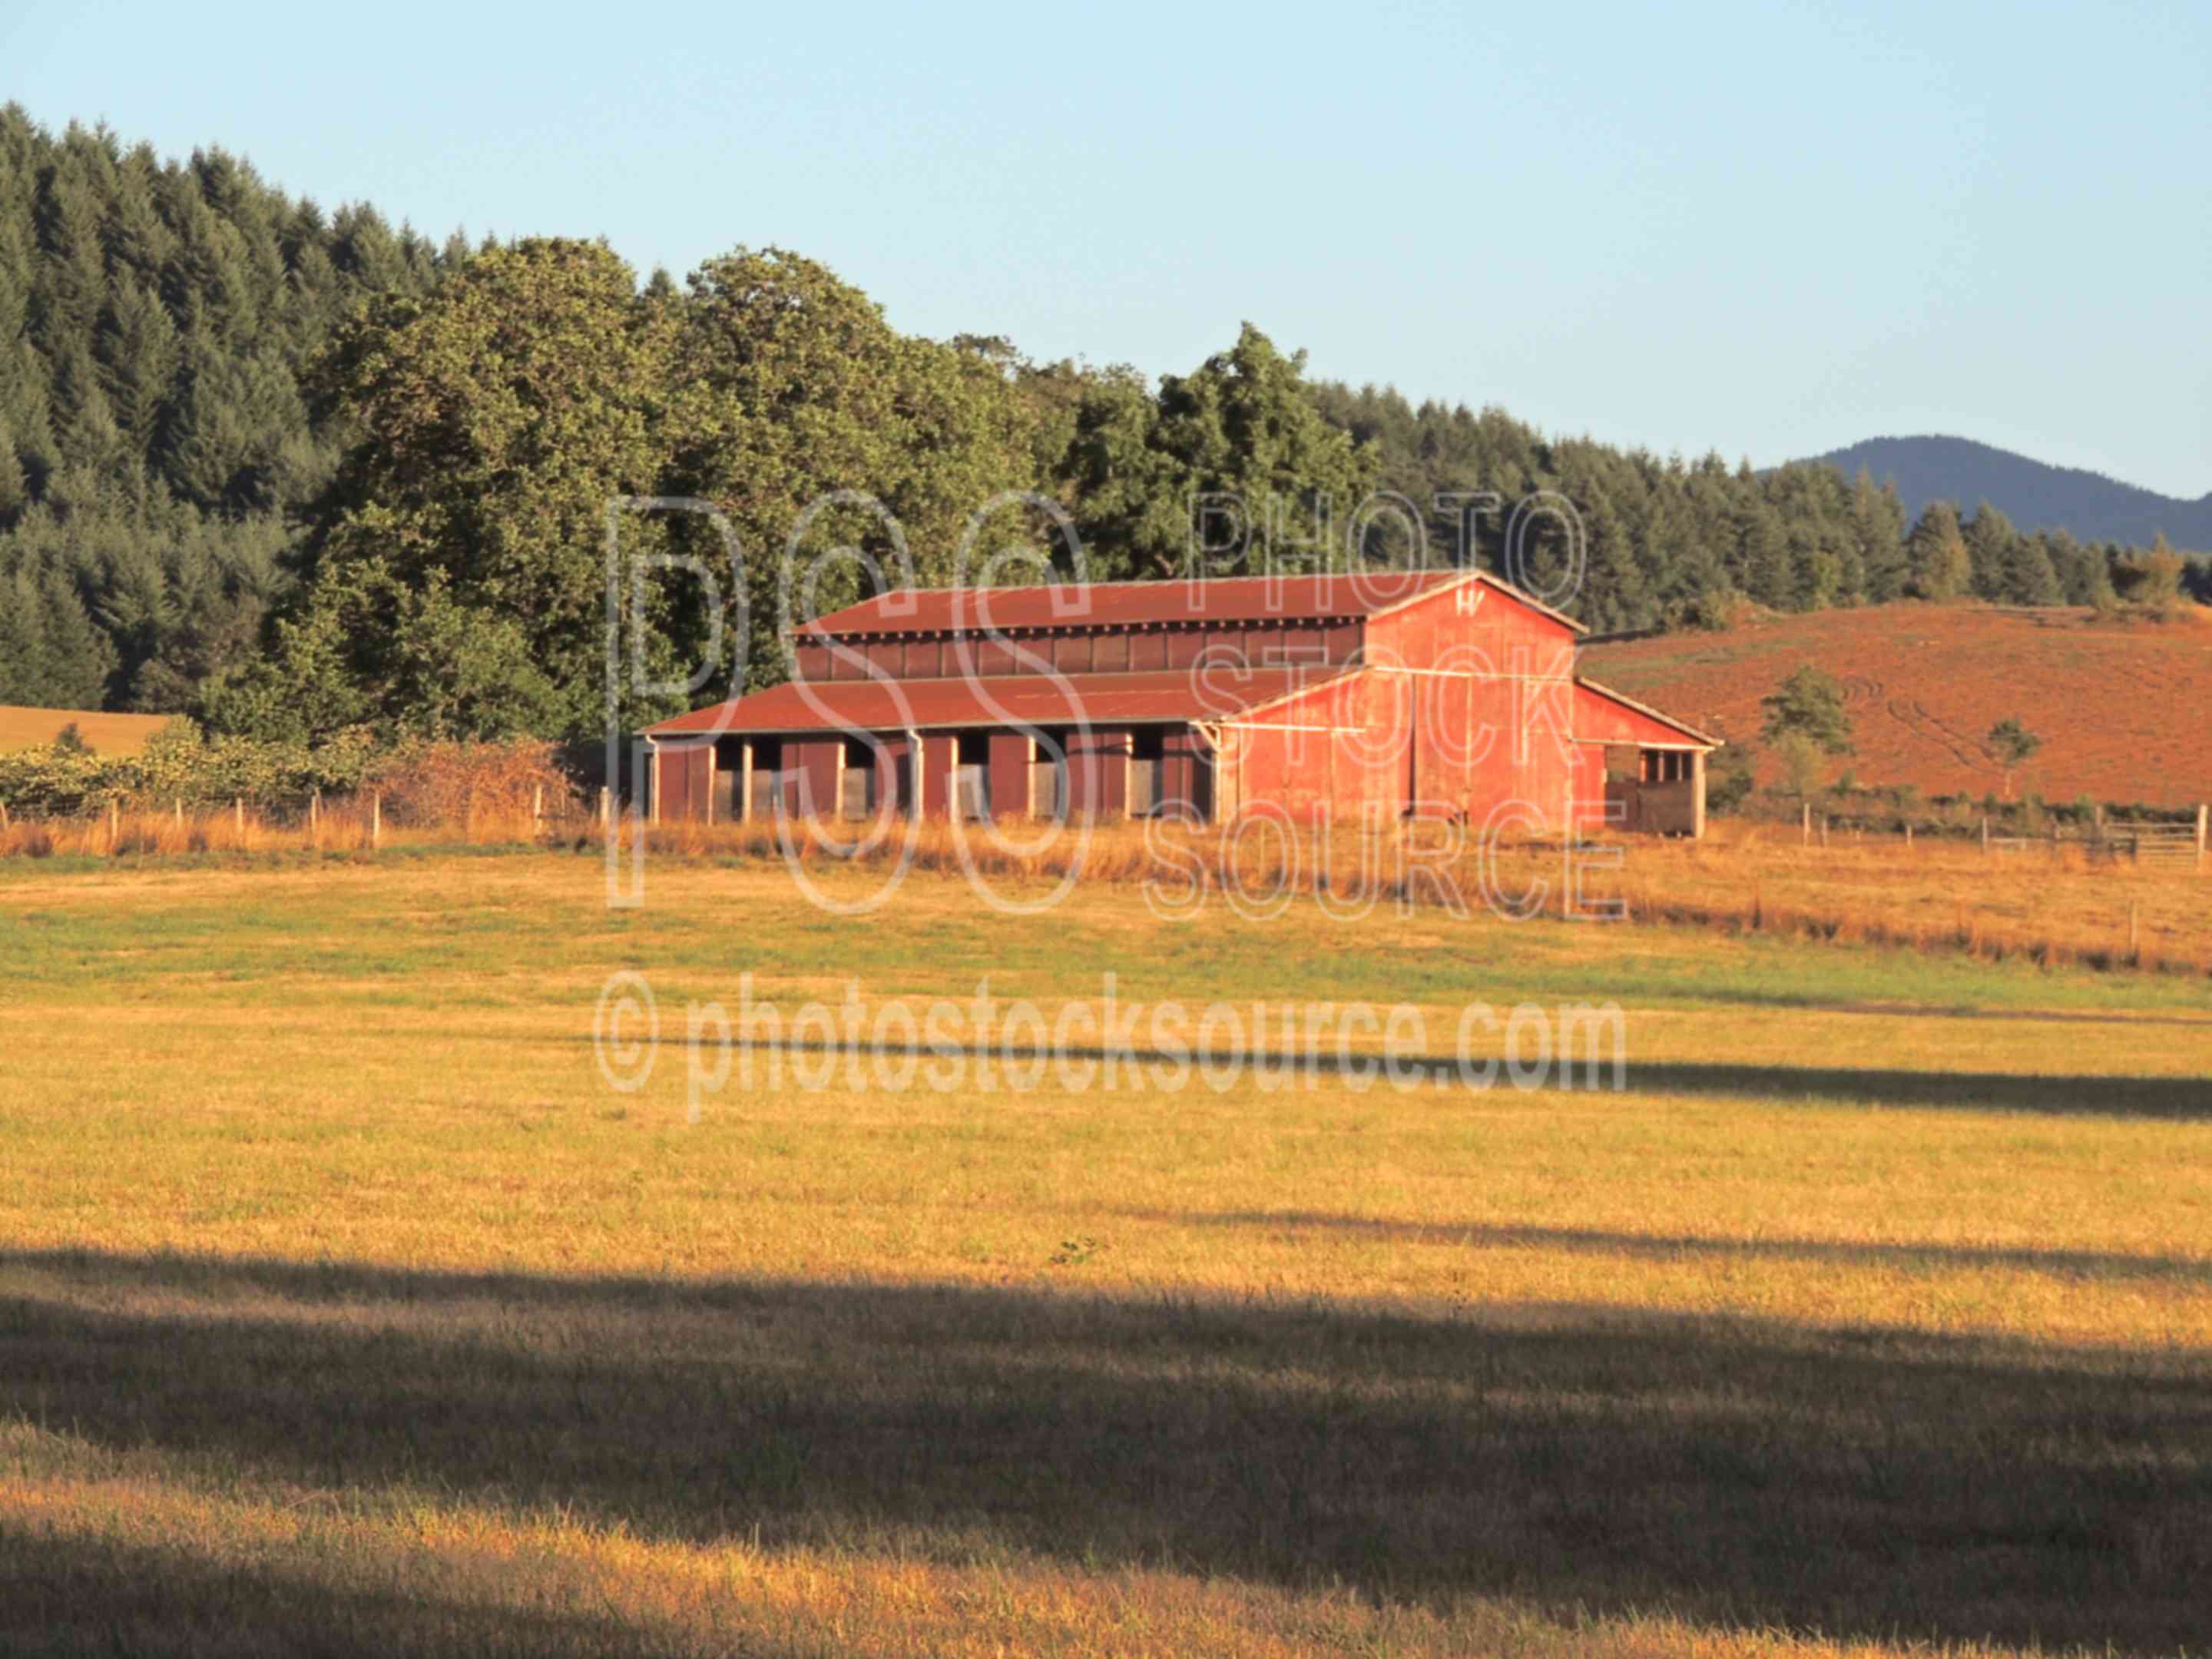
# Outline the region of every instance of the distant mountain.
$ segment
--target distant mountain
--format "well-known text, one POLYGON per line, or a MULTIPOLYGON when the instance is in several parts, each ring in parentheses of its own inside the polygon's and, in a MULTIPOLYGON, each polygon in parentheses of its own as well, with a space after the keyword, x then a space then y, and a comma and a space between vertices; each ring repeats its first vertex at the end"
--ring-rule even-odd
POLYGON ((2160 531, 2177 549, 2212 551, 2212 492, 2194 501, 2171 497, 2083 470, 2053 466, 2019 454, 1959 437, 1930 435, 1870 440, 1810 459, 1834 466, 1849 477, 1863 466, 1877 483, 1893 477, 1908 510, 1916 517, 1930 500, 1949 500, 1968 514, 1982 499, 1992 502, 2021 530, 2065 528, 2084 541, 2148 545, 2160 531))

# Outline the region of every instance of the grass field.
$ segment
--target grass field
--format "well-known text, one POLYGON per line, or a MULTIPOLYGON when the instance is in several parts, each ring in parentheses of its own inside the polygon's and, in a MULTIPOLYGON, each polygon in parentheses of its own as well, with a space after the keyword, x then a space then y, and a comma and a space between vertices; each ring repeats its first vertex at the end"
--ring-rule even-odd
POLYGON ((0 705, 0 751, 43 747, 52 743, 67 726, 74 726, 87 745, 100 755, 127 757, 140 754, 149 738, 168 723, 169 716, 54 709, 0 705))
POLYGON ((1844 684, 1858 753, 1848 763, 1863 783, 1916 786, 1930 794, 2003 793, 2005 769, 1984 743, 1993 725, 2015 716, 2045 743, 2021 770, 2014 784, 2057 803, 2079 798, 2188 806, 2212 800, 2212 746, 2203 743, 2203 711, 2212 696, 2212 611, 2189 606, 2171 623, 2099 619, 2086 610, 1908 604, 1772 617, 1723 635, 1681 634, 1589 647, 1582 665, 1594 677, 1740 744, 1757 738, 1764 715, 1759 702, 1803 663, 1820 665, 1844 684))
MULTIPOLYGON (((607 910, 594 857, 459 852, 323 863, 6 862, 0 887, 0 1649, 65 1652, 1668 1654, 2203 1650, 2212 1573, 2212 988, 2188 975, 2102 974, 1763 934, 1412 916, 1153 919, 1129 888, 1089 884, 1044 915, 998 915, 953 880, 917 878, 866 921, 830 916, 758 863, 656 859, 641 909, 607 910), (1312 1085, 957 1090, 724 1085, 689 1123, 679 1036, 688 1003, 738 1004, 743 973, 757 999, 915 1006, 990 988, 1054 1014, 1114 976, 1121 1000, 1415 1005, 1436 1054, 1466 1005, 1620 1004, 1628 1089, 1373 1085, 1325 1067, 1312 1085), (592 1040, 601 988, 623 969, 650 981, 665 1041, 641 1090, 611 1089, 592 1040)), ((2207 951, 2202 883, 2172 899, 2174 951, 2207 951)), ((869 873, 817 875, 856 897, 869 873)))

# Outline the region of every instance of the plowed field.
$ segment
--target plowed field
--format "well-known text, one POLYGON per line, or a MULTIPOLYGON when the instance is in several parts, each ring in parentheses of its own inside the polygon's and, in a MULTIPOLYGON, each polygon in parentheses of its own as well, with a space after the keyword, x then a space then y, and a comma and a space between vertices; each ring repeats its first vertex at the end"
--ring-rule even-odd
POLYGON ((1686 634, 1589 647, 1583 656, 1585 673, 1735 743, 1755 741, 1763 718, 1759 701, 1802 664, 1814 663, 1843 681, 1854 724, 1855 756, 1848 763, 1863 784, 1915 784, 1929 794, 2002 791, 2004 772, 1984 743, 1997 721, 2017 716, 2045 744, 2021 770, 2015 787, 2059 802, 2086 794, 2102 800, 2185 805, 2212 799, 2212 616, 2163 624, 2100 620, 2086 611, 1906 605, 1767 619, 1723 635, 1686 634))

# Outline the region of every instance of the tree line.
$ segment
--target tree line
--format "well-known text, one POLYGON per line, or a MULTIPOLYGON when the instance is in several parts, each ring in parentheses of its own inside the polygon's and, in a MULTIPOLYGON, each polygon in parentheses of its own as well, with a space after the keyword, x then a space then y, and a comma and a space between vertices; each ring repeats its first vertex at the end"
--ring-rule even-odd
MULTIPOLYGON (((2043 605, 2168 602, 2203 579, 2160 541, 2150 550, 2081 543, 2065 531, 2021 532, 1986 501, 1963 520, 1955 503, 1933 502, 1913 522, 1893 484, 1810 462, 1759 472, 1710 453, 1694 460, 1607 446, 1587 438, 1551 440, 1501 410, 1431 401, 1416 406, 1394 389, 1322 383, 1313 392, 1325 416, 1375 454, 1381 485, 1426 508, 1423 533, 1431 544, 1459 545, 1464 526, 1456 500, 1474 491, 1495 495, 1504 506, 1549 491, 1573 502, 1583 533, 1583 578, 1574 611, 1600 632, 1718 625, 1745 599, 1776 611, 1799 611, 1917 599, 2043 605)), ((1505 568, 1510 519, 1503 510, 1473 519, 1475 556, 1491 568, 1505 568)), ((1556 524, 1520 557, 1539 579, 1563 556, 1556 524)))
MULTIPOLYGON (((902 336, 865 294, 798 253, 740 247, 678 281, 638 275, 599 241, 433 242, 359 204, 326 214, 216 149, 168 162, 100 127, 48 134, 14 106, 0 112, 0 702, 192 713, 216 731, 310 744, 356 730, 421 738, 593 733, 605 723, 608 537, 670 565, 660 580, 617 592, 623 641, 644 670, 615 712, 633 723, 684 706, 686 674, 717 633, 741 645, 744 682, 782 678, 781 625, 896 581, 1024 580, 1069 566, 1070 531, 1093 580, 1164 577, 1188 568, 1194 501, 1233 497, 1267 511, 1207 561, 1211 573, 1410 556, 1504 562, 1510 514, 1469 509, 1467 497, 1554 492, 1576 507, 1587 569, 1570 606, 1598 629, 1715 624, 1746 599, 1781 610, 1971 595, 2026 604, 2095 603, 2179 586, 2179 561, 2014 532, 1996 511, 1934 508, 1909 526, 1894 489, 1807 465, 1768 473, 1543 436, 1506 415, 1314 381, 1255 327, 1184 375, 1028 359, 1003 337, 902 336), (608 514, 615 498, 708 503, 718 518, 659 508, 608 514), (805 574, 795 591, 778 579, 793 552, 805 574), (1355 514, 1381 491, 1403 511, 1355 514)), ((1541 583, 1563 570, 1568 544, 1556 516, 1536 526, 1517 573, 1541 583)))

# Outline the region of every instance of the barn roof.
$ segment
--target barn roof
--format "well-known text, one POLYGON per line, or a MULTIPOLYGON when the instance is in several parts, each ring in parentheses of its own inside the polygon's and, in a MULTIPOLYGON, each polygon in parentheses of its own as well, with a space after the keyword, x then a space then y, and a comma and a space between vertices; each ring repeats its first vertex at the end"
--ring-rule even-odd
POLYGON ((1296 667, 1189 669, 1059 677, 1030 674, 972 678, 792 682, 660 722, 647 730, 657 739, 722 733, 791 734, 834 731, 854 733, 988 727, 1018 722, 1037 727, 1070 726, 1079 720, 1093 726, 1180 723, 1221 719, 1358 670, 1346 664, 1296 667))
POLYGON ((899 589, 842 609, 802 626, 806 633, 850 637, 955 632, 1171 625, 1176 623, 1353 619, 1375 615, 1447 586, 1477 580, 1582 632, 1581 625, 1486 573, 1455 568, 1033 586, 1022 587, 899 589))
MULTIPOLYGON (((1580 690, 1687 738, 1691 745, 1712 749, 1725 746, 1724 740, 1699 730, 1674 717, 1629 697, 1618 691, 1578 675, 1575 682, 1580 690)), ((1585 741, 1603 740, 1595 735, 1582 738, 1585 741)))

